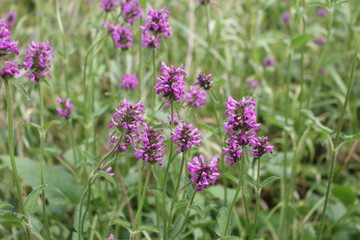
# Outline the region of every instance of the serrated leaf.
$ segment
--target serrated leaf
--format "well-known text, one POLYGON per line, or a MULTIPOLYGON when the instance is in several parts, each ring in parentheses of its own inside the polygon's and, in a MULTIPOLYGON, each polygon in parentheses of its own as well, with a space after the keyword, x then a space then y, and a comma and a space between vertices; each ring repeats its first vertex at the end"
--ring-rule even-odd
POLYGON ((233 175, 232 174, 227 172, 228 173, 224 173, 223 176, 227 177, 227 178, 236 184, 238 184, 239 180, 233 175))
POLYGON ((174 208, 174 209, 178 208, 185 207, 188 205, 188 201, 187 199, 183 199, 181 200, 180 200, 176 202, 175 201, 174 208))
POLYGON ((0 201, 0 210, 9 210, 13 208, 13 206, 9 203, 0 201))
POLYGON ((13 79, 12 77, 11 82, 20 92, 27 100, 31 100, 30 99, 29 95, 22 83, 20 83, 18 79, 14 78, 13 79))
POLYGON ((161 191, 160 191, 156 189, 149 189, 148 192, 152 194, 161 199, 162 199, 164 195, 165 195, 166 200, 167 202, 171 200, 170 199, 168 196, 161 191))
POLYGON ((256 188, 257 186, 257 184, 254 178, 248 174, 246 174, 245 177, 245 179, 248 183, 249 184, 253 187, 256 188))
POLYGON ((40 125, 33 123, 24 123, 23 126, 27 126, 35 128, 39 130, 39 131, 43 131, 43 129, 40 125))
POLYGON ((325 134, 329 134, 333 132, 333 130, 321 124, 320 120, 316 117, 314 115, 312 111, 305 109, 300 110, 301 114, 302 113, 307 117, 313 121, 318 128, 320 128, 321 132, 325 134))
POLYGON ((180 214, 175 220, 174 224, 172 226, 170 234, 170 238, 168 239, 172 239, 175 233, 176 234, 179 230, 180 232, 180 229, 184 222, 185 218, 186 217, 182 214, 180 214))
POLYGON ((204 215, 204 213, 202 209, 199 205, 195 204, 192 204, 192 206, 190 206, 190 209, 194 210, 199 216, 203 217, 204 215))
POLYGON ((275 181, 281 178, 277 176, 272 176, 266 179, 260 184, 260 188, 263 188, 275 181))
POLYGON ((159 229, 153 226, 147 225, 142 225, 140 226, 139 226, 137 230, 141 231, 145 231, 159 233, 159 229))
POLYGON ((113 184, 115 184, 115 182, 113 178, 108 172, 101 170, 98 172, 99 175, 105 178, 105 179, 113 184))
POLYGON ((30 193, 27 198, 25 202, 25 209, 26 213, 30 214, 35 212, 36 210, 37 205, 37 201, 39 196, 46 187, 48 185, 40 185, 36 187, 30 192, 30 193))
POLYGON ((57 120, 53 120, 49 122, 44 125, 43 128, 45 131, 52 126, 61 124, 61 121, 57 120))
POLYGON ((83 150, 82 153, 85 158, 95 161, 95 156, 89 152, 85 150, 83 150))
POLYGON ((121 219, 114 219, 116 220, 112 220, 110 223, 110 225, 113 225, 120 226, 127 229, 129 231, 131 231, 131 223, 129 221, 121 219))
POLYGON ((341 138, 345 141, 349 141, 360 140, 360 133, 358 133, 354 135, 346 135, 341 138))
POLYGON ((81 215, 80 217, 80 213, 80 205, 79 203, 76 207, 73 219, 73 226, 76 231, 79 232, 79 221, 81 216, 83 219, 84 218, 85 211, 86 213, 84 221, 82 231, 85 232, 86 232, 90 224, 88 211, 86 211, 86 206, 83 205, 81 215))
POLYGON ((313 39, 314 39, 314 36, 311 34, 302 34, 298 36, 291 40, 291 46, 293 47, 300 46, 304 44, 313 39))
POLYGON ((217 216, 217 227, 216 225, 215 231, 220 238, 228 236, 230 231, 230 227, 227 228, 229 229, 225 232, 228 215, 229 213, 227 208, 226 207, 222 207, 219 211, 218 215, 217 216))
POLYGON ((6 220, 7 221, 11 221, 20 222, 26 219, 26 218, 27 217, 22 214, 17 213, 12 211, 4 210, 0 210, 0 219, 6 220))

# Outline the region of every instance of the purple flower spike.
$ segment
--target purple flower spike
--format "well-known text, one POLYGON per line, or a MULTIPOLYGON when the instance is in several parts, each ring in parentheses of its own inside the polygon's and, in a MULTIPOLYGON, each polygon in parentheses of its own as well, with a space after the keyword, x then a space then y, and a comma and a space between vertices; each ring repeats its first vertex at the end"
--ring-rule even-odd
POLYGON ((315 45, 316 44, 320 46, 321 46, 325 45, 326 41, 325 39, 326 38, 320 37, 314 40, 315 45))
POLYGON ((4 78, 2 79, 7 79, 12 77, 16 74, 19 74, 20 72, 18 68, 18 63, 15 61, 6 61, 5 60, 3 69, 0 69, 0 77, 4 78))
POLYGON ((223 148, 224 151, 222 155, 225 156, 226 154, 226 162, 232 165, 236 162, 241 160, 242 154, 242 146, 236 139, 232 138, 228 141, 224 141, 227 145, 228 146, 223 148))
POLYGON ((164 8, 160 10, 154 10, 150 5, 148 13, 148 17, 146 19, 146 25, 141 27, 142 31, 143 29, 142 36, 142 45, 147 48, 153 48, 157 49, 158 47, 158 43, 162 38, 162 36, 167 37, 169 37, 171 33, 170 32, 171 27, 169 25, 169 11, 167 11, 164 6, 164 8))
POLYGON ((199 86, 205 90, 209 90, 212 86, 211 81, 212 74, 205 75, 204 73, 200 73, 196 78, 197 78, 197 80, 194 85, 198 85, 199 86))
POLYGON ((197 128, 193 125, 192 124, 180 123, 173 132, 172 130, 170 138, 174 143, 178 145, 178 152, 183 152, 189 149, 194 145, 200 147, 201 141, 200 135, 202 135, 198 132, 198 128, 197 128))
POLYGON ((13 29, 16 23, 16 13, 9 11, 7 14, 6 18, 5 19, 6 23, 9 28, 9 29, 13 29))
POLYGON ((192 184, 196 184, 196 191, 201 191, 206 188, 210 185, 214 184, 215 181, 219 176, 220 175, 216 166, 218 160, 217 157, 213 157, 210 163, 208 164, 207 165, 204 159, 204 156, 200 154, 199 157, 195 156, 194 155, 193 162, 188 162, 188 170, 190 173, 192 177, 191 178, 191 182, 192 184), (200 161, 199 163, 199 159, 200 157, 200 161))
POLYGON ((132 24, 138 19, 141 17, 142 13, 141 5, 139 4, 138 0, 122 0, 121 4, 122 12, 122 16, 125 22, 132 24))
POLYGON ((256 88, 260 85, 260 82, 256 81, 256 79, 254 78, 248 78, 246 81, 247 85, 250 87, 255 89, 256 88))
POLYGON ((136 74, 128 74, 130 75, 125 75, 122 77, 122 81, 120 85, 122 88, 126 88, 132 90, 130 91, 134 91, 138 85, 138 80, 136 74))
POLYGON ((113 0, 100 0, 100 6, 104 11, 108 12, 110 11, 118 5, 117 1, 113 0))
POLYGON ((260 157, 267 152, 272 154, 273 152, 273 146, 269 145, 268 138, 269 137, 257 137, 259 138, 254 138, 252 142, 249 144, 254 148, 253 155, 255 157, 260 157))
POLYGON ((182 97, 185 93, 184 89, 185 81, 184 83, 184 78, 187 74, 183 68, 182 70, 182 64, 180 67, 176 68, 173 66, 167 67, 165 63, 163 61, 162 64, 162 68, 161 66, 160 71, 164 75, 157 78, 158 81, 155 87, 156 89, 156 93, 158 94, 162 94, 163 96, 163 100, 166 100, 165 99, 169 102, 179 100, 177 101, 182 101, 182 97))
POLYGON ((116 26, 111 23, 105 22, 103 25, 108 28, 108 29, 111 34, 113 40, 114 40, 116 48, 120 48, 126 50, 130 47, 133 46, 133 40, 131 28, 129 28, 121 26, 116 26))
POLYGON ((119 138, 115 136, 112 136, 109 141, 110 147, 106 148, 107 153, 108 152, 111 151, 112 148, 117 144, 113 152, 126 152, 128 148, 131 144, 132 143, 132 139, 130 135, 124 135, 120 142, 119 143, 119 138))
POLYGON ((190 90, 186 92, 185 98, 188 102, 187 105, 198 107, 205 105, 206 103, 207 92, 206 91, 201 89, 197 89, 193 86, 190 86, 190 90))
POLYGON ((164 156, 164 152, 163 150, 166 146, 163 142, 164 137, 161 135, 157 133, 157 131, 143 123, 142 125, 144 126, 144 130, 141 131, 141 135, 139 137, 136 142, 135 149, 135 154, 136 160, 142 159, 143 160, 151 164, 155 164, 157 161, 161 167, 162 165, 162 160, 164 156))
POLYGON ((24 66, 25 70, 30 70, 32 71, 25 76, 28 78, 30 78, 33 83, 40 80, 46 76, 52 77, 50 73, 51 61, 51 60, 54 56, 53 51, 52 53, 53 48, 50 46, 48 41, 46 42, 41 42, 38 44, 34 43, 36 42, 31 42, 28 49, 26 51, 27 56, 25 57, 24 66))
POLYGON ((61 104, 61 108, 56 108, 57 112, 57 116, 59 117, 63 117, 68 120, 71 113, 71 109, 74 109, 75 107, 74 105, 70 103, 70 99, 62 99, 59 97, 58 96, 57 101, 61 104))
POLYGON ((275 66, 275 60, 272 58, 267 56, 267 58, 266 56, 263 61, 263 65, 266 69, 267 68, 275 66))
POLYGON ((290 20, 290 13, 286 12, 282 14, 281 17, 282 21, 286 24, 289 24, 290 20))
POLYGON ((128 103, 126 99, 124 99, 122 104, 121 104, 119 109, 115 108, 115 110, 116 110, 111 119, 112 123, 108 126, 108 128, 112 128, 114 126, 118 128, 120 132, 128 134, 137 135, 138 133, 138 126, 142 123, 144 122, 142 116, 145 112, 143 108, 144 106, 139 101, 136 105, 128 103))
POLYGON ((319 8, 317 11, 317 16, 320 17, 326 17, 328 14, 328 12, 326 8, 319 8))
POLYGON ((12 52, 18 55, 19 53, 17 46, 18 45, 18 41, 13 41, 10 37, 10 33, 9 28, 7 24, 5 24, 4 19, 0 19, 0 57, 6 56, 7 55, 12 52))

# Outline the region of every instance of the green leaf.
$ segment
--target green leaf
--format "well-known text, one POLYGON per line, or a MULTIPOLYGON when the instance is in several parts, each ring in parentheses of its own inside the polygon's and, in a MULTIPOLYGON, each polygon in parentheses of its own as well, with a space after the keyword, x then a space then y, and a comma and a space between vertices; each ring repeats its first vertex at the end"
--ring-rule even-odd
POLYGON ((172 226, 170 233, 170 238, 168 239, 172 239, 175 234, 179 231, 180 231, 180 229, 184 222, 185 218, 186 217, 182 214, 180 214, 180 216, 179 214, 175 220, 174 224, 172 226))
POLYGON ((98 172, 99 175, 105 178, 105 179, 113 184, 115 184, 115 182, 113 178, 108 172, 101 170, 98 172))
POLYGON ((336 2, 335 1, 335 5, 339 5, 342 4, 347 3, 350 1, 348 0, 340 0, 336 2))
POLYGON ((334 185, 332 189, 332 192, 334 196, 340 200, 345 204, 352 204, 356 199, 356 194, 352 188, 351 186, 335 185, 334 185))
POLYGON ((228 172, 227 172, 222 175, 226 177, 227 177, 227 178, 236 184, 238 184, 239 181, 235 176, 228 172))
POLYGON ((192 195, 194 190, 190 181, 190 179, 186 176, 184 176, 184 183, 186 195, 186 199, 189 200, 190 200, 190 199, 192 195))
POLYGON ((30 192, 30 193, 27 198, 25 202, 25 209, 26 213, 30 214, 35 212, 36 210, 38 197, 46 187, 48 185, 40 185, 36 187, 30 192))
POLYGON ((217 132, 216 128, 210 125, 201 123, 195 123, 196 126, 200 128, 202 128, 214 134, 217 134, 217 132))
POLYGON ((0 219, 6 220, 7 221, 11 221, 20 222, 26 219, 26 216, 23 215, 12 211, 4 210, 0 210, 0 219))
POLYGON ((131 231, 131 223, 126 220, 120 219, 114 219, 116 220, 112 220, 110 223, 110 225, 113 225, 120 226, 127 229, 129 231, 131 231))
POLYGON ((165 195, 166 200, 167 202, 171 200, 170 199, 168 196, 161 191, 160 191, 156 189, 149 189, 148 192, 152 194, 161 199, 162 199, 164 195, 165 195))
POLYGON ((82 153, 85 158, 88 159, 95 161, 96 160, 95 156, 91 153, 85 150, 83 150, 82 153))
POLYGON ((272 176, 266 179, 260 184, 260 188, 263 188, 275 181, 281 178, 277 176, 272 176))
POLYGON ((143 8, 144 10, 146 7, 147 0, 141 0, 139 1, 143 8))
POLYGON ((222 207, 219 211, 219 212, 217 216, 217 225, 215 229, 215 231, 219 237, 223 238, 229 235, 230 227, 228 229, 226 233, 225 231, 228 215, 229 213, 227 208, 226 207, 222 207))
POLYGON ((168 124, 159 124, 157 125, 156 125, 152 128, 156 130, 159 129, 167 129, 171 126, 168 124))
POLYGON ((314 37, 312 34, 302 34, 298 36, 293 39, 292 38, 291 45, 293 47, 300 46, 305 44, 309 41, 315 38, 314 37))
POLYGON ((321 132, 325 134, 330 134, 334 131, 333 130, 321 124, 320 120, 316 117, 314 115, 312 111, 305 109, 303 109, 299 111, 304 114, 307 117, 313 121, 318 128, 320 128, 321 132))
POLYGON ((159 233, 159 229, 153 226, 147 225, 142 225, 140 226, 139 226, 137 230, 141 231, 145 231, 159 233))
POLYGON ((309 3, 312 5, 314 5, 319 6, 325 8, 327 7, 327 4, 319 1, 313 1, 309 3))
POLYGON ((185 207, 188 205, 188 201, 187 199, 183 199, 181 200, 180 200, 176 202, 175 202, 174 206, 174 210, 178 208, 185 207))
POLYGON ((192 206, 190 206, 190 209, 194 210, 199 216, 204 217, 204 213, 202 209, 199 205, 195 204, 192 204, 192 206))
POLYGON ((43 128, 45 131, 52 126, 61 124, 61 121, 57 120, 53 120, 49 122, 44 125, 43 128))
POLYGON ((349 141, 360 140, 360 133, 358 133, 354 135, 346 135, 341 138, 345 141, 349 141))
POLYGON ((81 217, 80 214, 80 205, 79 203, 76 207, 74 215, 73 222, 74 229, 78 232, 79 232, 79 221, 80 217, 83 218, 84 218, 85 211, 86 213, 86 215, 84 220, 84 224, 82 230, 84 232, 86 232, 90 224, 89 218, 89 214, 88 211, 86 211, 86 206, 83 205, 81 213, 81 217))
POLYGON ((245 179, 248 183, 249 184, 256 189, 257 185, 257 184, 254 178, 248 174, 246 174, 245 177, 245 179))
POLYGON ((213 91, 210 90, 210 95, 212 99, 215 103, 215 104, 219 104, 219 102, 217 98, 213 92, 213 91))
POLYGON ((95 119, 96 119, 104 114, 111 106, 112 105, 107 104, 109 105, 106 105, 98 109, 97 108, 93 114, 91 114, 91 116, 94 120, 95 119))
POLYGON ((221 238, 221 240, 240 240, 240 238, 236 236, 228 236, 221 238))
POLYGON ((12 77, 11 82, 20 92, 26 99, 26 100, 30 100, 29 94, 28 93, 22 83, 20 83, 18 79, 14 78, 13 79, 12 77))
POLYGON ((40 125, 33 123, 24 123, 23 126, 27 126, 35 128, 39 130, 39 131, 43 131, 43 129, 40 125))
POLYGON ((0 210, 9 210, 13 208, 13 206, 9 203, 1 201, 0 202, 0 210))

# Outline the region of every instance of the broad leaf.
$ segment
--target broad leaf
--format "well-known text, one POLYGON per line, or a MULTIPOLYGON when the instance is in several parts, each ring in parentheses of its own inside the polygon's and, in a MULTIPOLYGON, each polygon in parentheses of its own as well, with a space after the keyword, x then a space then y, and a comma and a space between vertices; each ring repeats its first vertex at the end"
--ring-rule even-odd
POLYGON ((257 184, 254 178, 248 174, 246 174, 245 176, 245 180, 249 183, 247 184, 250 184, 252 187, 257 188, 257 184))
POLYGON ((175 220, 174 224, 172 226, 170 233, 170 238, 168 239, 172 239, 175 234, 179 231, 180 231, 180 229, 184 222, 185 218, 186 217, 182 214, 180 214, 175 220))
POLYGON ((204 217, 204 213, 202 209, 199 205, 195 204, 191 204, 193 205, 189 208, 195 211, 196 213, 202 217, 204 217))
POLYGON ((113 176, 111 176, 108 172, 101 170, 98 172, 99 175, 105 178, 105 179, 113 184, 115 184, 115 182, 113 176))
POLYGON ((139 226, 137 230, 142 231, 154 232, 159 233, 159 229, 153 226, 147 225, 142 225, 140 226, 139 226))
POLYGON ((229 212, 227 208, 226 207, 222 207, 219 212, 217 216, 217 225, 215 229, 215 230, 218 236, 222 238, 228 236, 230 232, 230 226, 226 232, 226 225, 229 212))
POLYGON ((231 180, 233 183, 238 184, 239 181, 235 176, 228 172, 224 173, 223 176, 224 176, 231 180))
POLYGON ((281 178, 277 176, 272 176, 266 179, 260 184, 260 188, 263 188, 275 181, 281 178))
POLYGON ((86 211, 86 205, 85 207, 84 204, 81 210, 81 216, 80 215, 80 205, 79 203, 76 207, 73 219, 73 225, 76 232, 79 232, 79 221, 84 221, 82 229, 82 232, 86 232, 90 224, 88 211, 86 211), (86 212, 86 216, 85 213, 85 211, 86 212), (85 218, 84 217, 85 214, 85 218), (79 218, 81 217, 81 219, 79 218))
POLYGON ((26 99, 26 100, 30 100, 29 94, 28 93, 25 88, 21 82, 19 82, 19 80, 15 78, 13 78, 12 77, 11 82, 20 92, 26 99))
POLYGON ((47 123, 43 126, 43 128, 45 131, 52 126, 61 124, 61 121, 57 120, 52 120, 54 121, 51 121, 47 123))
POLYGON ((13 206, 9 203, 0 201, 0 210, 9 210, 13 208, 13 206))
POLYGON ((116 220, 112 220, 110 223, 110 225, 113 225, 120 226, 127 229, 129 231, 131 231, 131 223, 126 220, 120 219, 114 219, 116 220))
POLYGON ((307 117, 312 120, 315 125, 319 128, 320 128, 321 132, 325 134, 330 134, 334 131, 333 130, 323 125, 317 117, 315 117, 312 111, 305 109, 303 109, 299 111, 304 114, 307 117))
POLYGON ((26 219, 26 216, 23 215, 12 211, 4 210, 0 210, 0 219, 6 220, 7 221, 11 221, 20 222, 26 219))
POLYGON ((314 37, 312 34, 302 34, 294 38, 291 42, 291 46, 296 47, 296 46, 300 46, 305 44, 309 41, 315 38, 314 37))
POLYGON ((25 202, 25 207, 26 213, 30 214, 35 212, 37 205, 38 196, 39 196, 46 187, 48 185, 39 185, 31 191, 31 192, 28 196, 25 202))
POLYGON ((28 126, 38 129, 39 131, 43 131, 43 129, 40 125, 33 123, 24 123, 23 126, 28 126))

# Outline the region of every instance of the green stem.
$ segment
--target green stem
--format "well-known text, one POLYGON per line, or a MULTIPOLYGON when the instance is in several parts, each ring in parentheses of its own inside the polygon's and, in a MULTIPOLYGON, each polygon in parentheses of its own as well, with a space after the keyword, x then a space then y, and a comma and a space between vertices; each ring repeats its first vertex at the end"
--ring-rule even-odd
MULTIPOLYGON (((39 132, 40 138, 40 166, 40 175, 41 185, 45 185, 44 173, 44 169, 45 161, 44 156, 45 138, 45 134, 46 134, 44 130, 40 130, 39 132)), ((49 223, 46 208, 46 200, 45 189, 43 189, 42 192, 42 204, 43 212, 45 223, 45 229, 49 240, 51 239, 50 229, 49 228, 49 223)), ((44 109, 43 96, 42 91, 41 82, 38 83, 39 90, 40 110, 40 126, 43 127, 44 125, 44 120, 45 118, 44 113, 44 109)))
MULTIPOLYGON (((153 167, 149 165, 147 172, 147 174, 143 190, 143 192, 139 207, 138 208, 135 219, 133 226, 133 231, 135 232, 138 226, 141 216, 143 207, 147 193, 148 189, 149 181, 151 173, 151 167, 153 167)), ((135 233, 132 233, 130 237, 131 240, 135 239, 135 233)))
POLYGON ((70 133, 72 148, 73 157, 75 165, 79 164, 78 163, 77 154, 77 149, 75 137, 75 134, 72 121, 73 120, 69 119, 70 133))
MULTIPOLYGON (((337 148, 339 144, 340 138, 340 134, 343 122, 346 109, 349 101, 350 95, 352 89, 354 73, 359 48, 360 40, 360 35, 359 35, 356 43, 356 47, 355 54, 353 60, 350 74, 348 82, 347 91, 345 99, 337 126, 336 130, 336 134, 334 144, 335 148, 337 148)), ((323 208, 320 220, 320 227, 318 236, 318 240, 322 238, 323 227, 324 228, 325 215, 327 208, 328 203, 331 190, 332 182, 334 177, 334 173, 336 162, 337 149, 336 151, 334 148, 333 152, 330 165, 329 176, 326 192, 325 197, 324 207, 323 208)))
POLYGON ((156 50, 154 47, 153 52, 153 87, 154 91, 152 99, 152 103, 154 107, 153 109, 152 120, 154 120, 155 114, 156 98, 157 94, 156 93, 156 89, 154 88, 156 84, 156 50))
POLYGON ((205 9, 206 7, 205 11, 206 9, 206 13, 207 29, 207 37, 208 47, 210 47, 210 13, 209 4, 206 4, 205 9))
POLYGON ((250 240, 251 239, 255 239, 256 233, 257 221, 259 208, 260 196, 261 192, 260 183, 260 158, 257 159, 258 163, 257 170, 258 168, 257 177, 256 195, 256 205, 255 209, 254 224, 252 228, 252 232, 250 240))
POLYGON ((188 218, 190 214, 191 207, 193 203, 195 196, 197 192, 195 189, 196 189, 196 187, 193 189, 193 193, 189 202, 187 206, 187 210, 184 221, 180 229, 175 234, 171 239, 176 239, 176 238, 183 230, 186 225, 188 218))
POLYGON ((90 190, 91 187, 97 176, 92 176, 92 173, 88 180, 88 184, 81 197, 80 203, 79 206, 79 211, 78 230, 78 240, 80 240, 82 239, 83 225, 86 213, 85 213, 83 218, 82 216, 82 210, 84 202, 86 195, 90 190))
MULTIPOLYGON (((138 91, 139 99, 141 99, 142 94, 142 90, 145 88, 143 86, 144 82, 142 78, 142 60, 143 62, 142 55, 143 47, 140 43, 139 45, 139 74, 138 78, 139 84, 138 91)), ((142 37, 142 31, 139 31, 139 39, 143 38, 142 37)), ((140 27, 142 24, 142 18, 140 18, 140 27)))

